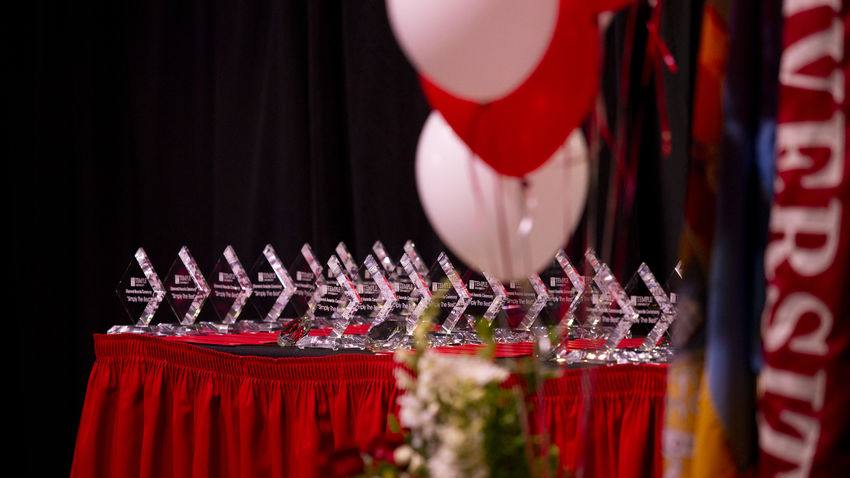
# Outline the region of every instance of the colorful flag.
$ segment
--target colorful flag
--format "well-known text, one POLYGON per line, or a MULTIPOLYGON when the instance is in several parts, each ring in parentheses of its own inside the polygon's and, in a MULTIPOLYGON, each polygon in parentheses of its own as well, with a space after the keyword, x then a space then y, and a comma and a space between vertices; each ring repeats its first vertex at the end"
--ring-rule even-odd
POLYGON ((780 13, 778 0, 755 2, 740 0, 726 2, 710 0, 705 4, 695 86, 691 160, 681 254, 686 275, 678 292, 678 316, 673 338, 678 351, 670 367, 663 449, 666 477, 739 476, 753 473, 757 455, 755 416, 755 376, 759 364, 758 323, 764 295, 763 255, 772 190, 777 73, 779 49, 780 13))

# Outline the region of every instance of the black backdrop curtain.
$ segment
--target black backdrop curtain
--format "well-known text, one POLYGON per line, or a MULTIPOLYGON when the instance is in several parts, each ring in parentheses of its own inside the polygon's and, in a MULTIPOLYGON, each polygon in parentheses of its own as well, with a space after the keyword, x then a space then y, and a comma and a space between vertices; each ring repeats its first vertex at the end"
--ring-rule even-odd
MULTIPOLYGON (((25 262, 35 258, 37 272, 27 288, 52 292, 35 294, 25 311, 49 322, 39 333, 40 348, 27 341, 18 341, 21 385, 30 396, 45 399, 38 414, 51 431, 32 426, 30 452, 56 456, 39 464, 67 474, 86 384, 93 360, 91 335, 127 320, 114 294, 115 284, 138 246, 145 248, 159 274, 165 274, 181 245, 188 245, 206 273, 227 244, 232 244, 244 263, 252 264, 266 243, 273 244, 286 263, 294 258, 301 244, 308 241, 324 259, 342 239, 361 261, 378 238, 396 255, 406 239, 413 239, 429 261, 442 249, 418 202, 413 171, 417 138, 429 111, 415 74, 394 41, 381 0, 248 2, 151 0, 146 2, 32 3, 25 15, 31 22, 19 50, 26 114, 20 117, 28 137, 20 161, 35 193, 25 206, 12 204, 23 212, 25 262)), ((630 248, 623 269, 631 273, 642 259, 663 277, 675 264, 685 168, 693 50, 697 36, 698 2, 667 2, 661 28, 681 68, 678 76, 664 76, 674 138, 672 158, 659 160, 653 87, 634 86, 629 98, 648 109, 644 122, 638 200, 635 211, 617 227, 618 241, 630 248)), ((614 121, 624 19, 620 13, 606 36, 609 46, 604 83, 609 96, 609 119, 614 121)), ((597 235, 603 221, 597 220, 581 226, 571 248, 575 256, 597 235)), ((591 210, 604 211, 605 184, 593 193, 591 210)), ((606 176, 611 153, 602 151, 599 174, 606 176)), ((172 320, 164 303, 154 320, 172 320)), ((200 319, 213 319, 206 309, 200 319)))

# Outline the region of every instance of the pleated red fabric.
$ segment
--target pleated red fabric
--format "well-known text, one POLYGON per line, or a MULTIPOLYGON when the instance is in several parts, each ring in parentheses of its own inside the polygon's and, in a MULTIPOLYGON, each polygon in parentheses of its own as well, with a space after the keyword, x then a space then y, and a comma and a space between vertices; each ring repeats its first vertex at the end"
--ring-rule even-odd
MULTIPOLYGON (((332 452, 343 450, 367 451, 371 445, 389 436, 387 415, 396 410, 397 391, 392 373, 395 364, 390 356, 340 355, 331 357, 280 359, 238 356, 151 337, 124 335, 108 336, 96 335, 95 342, 96 361, 91 374, 77 438, 72 477, 314 477, 332 452)), ((561 377, 547 381, 542 396, 543 425, 549 427, 561 452, 562 462, 572 470, 584 469, 584 476, 660 476, 660 438, 665 388, 666 366, 620 366, 566 371, 561 377)))

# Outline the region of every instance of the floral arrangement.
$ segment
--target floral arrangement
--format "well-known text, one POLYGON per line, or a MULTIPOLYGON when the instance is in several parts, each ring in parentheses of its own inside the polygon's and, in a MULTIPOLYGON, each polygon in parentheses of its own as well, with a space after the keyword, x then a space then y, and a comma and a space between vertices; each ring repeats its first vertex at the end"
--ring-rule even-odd
POLYGON ((566 476, 565 470, 559 469, 558 447, 549 444, 546 434, 532 423, 534 401, 545 374, 531 358, 508 362, 496 362, 493 356, 495 349, 490 328, 486 321, 481 322, 478 331, 486 345, 477 356, 443 355, 427 348, 426 330, 431 330, 430 314, 426 314, 414 334, 415 352, 401 351, 394 356, 401 365, 394 371, 398 387, 405 392, 398 399, 399 410, 397 419, 390 414, 390 429, 404 438, 396 442, 380 443, 371 454, 363 455, 364 471, 358 477, 436 477, 443 478, 466 477, 477 478, 566 476), (508 382, 512 370, 516 379, 508 382))

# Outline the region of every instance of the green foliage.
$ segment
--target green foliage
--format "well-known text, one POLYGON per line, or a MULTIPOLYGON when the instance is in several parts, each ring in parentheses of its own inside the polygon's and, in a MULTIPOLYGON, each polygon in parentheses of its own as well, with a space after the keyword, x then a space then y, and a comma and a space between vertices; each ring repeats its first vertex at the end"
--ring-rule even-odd
POLYGON ((387 427, 394 433, 405 433, 405 444, 396 450, 394 462, 365 456, 363 477, 397 478, 414 476, 424 478, 440 466, 450 466, 459 476, 485 476, 494 478, 535 477, 565 477, 565 470, 561 469, 558 446, 551 445, 545 433, 531 433, 530 415, 545 380, 549 375, 532 356, 511 361, 495 359, 496 345, 493 339, 493 328, 489 322, 480 318, 475 322, 477 332, 484 344, 476 357, 442 357, 427 351, 429 339, 443 292, 438 292, 414 330, 415 353, 398 352, 395 358, 406 365, 410 372, 402 371, 396 374, 400 386, 407 393, 400 400, 402 411, 399 417, 390 414, 387 427), (509 368, 517 379, 517 385, 508 388, 503 382, 509 368), (409 425, 412 420, 414 425, 405 430, 402 425, 409 425), (445 458, 447 447, 451 458, 445 458), (494 379, 480 377, 501 377, 494 379))

